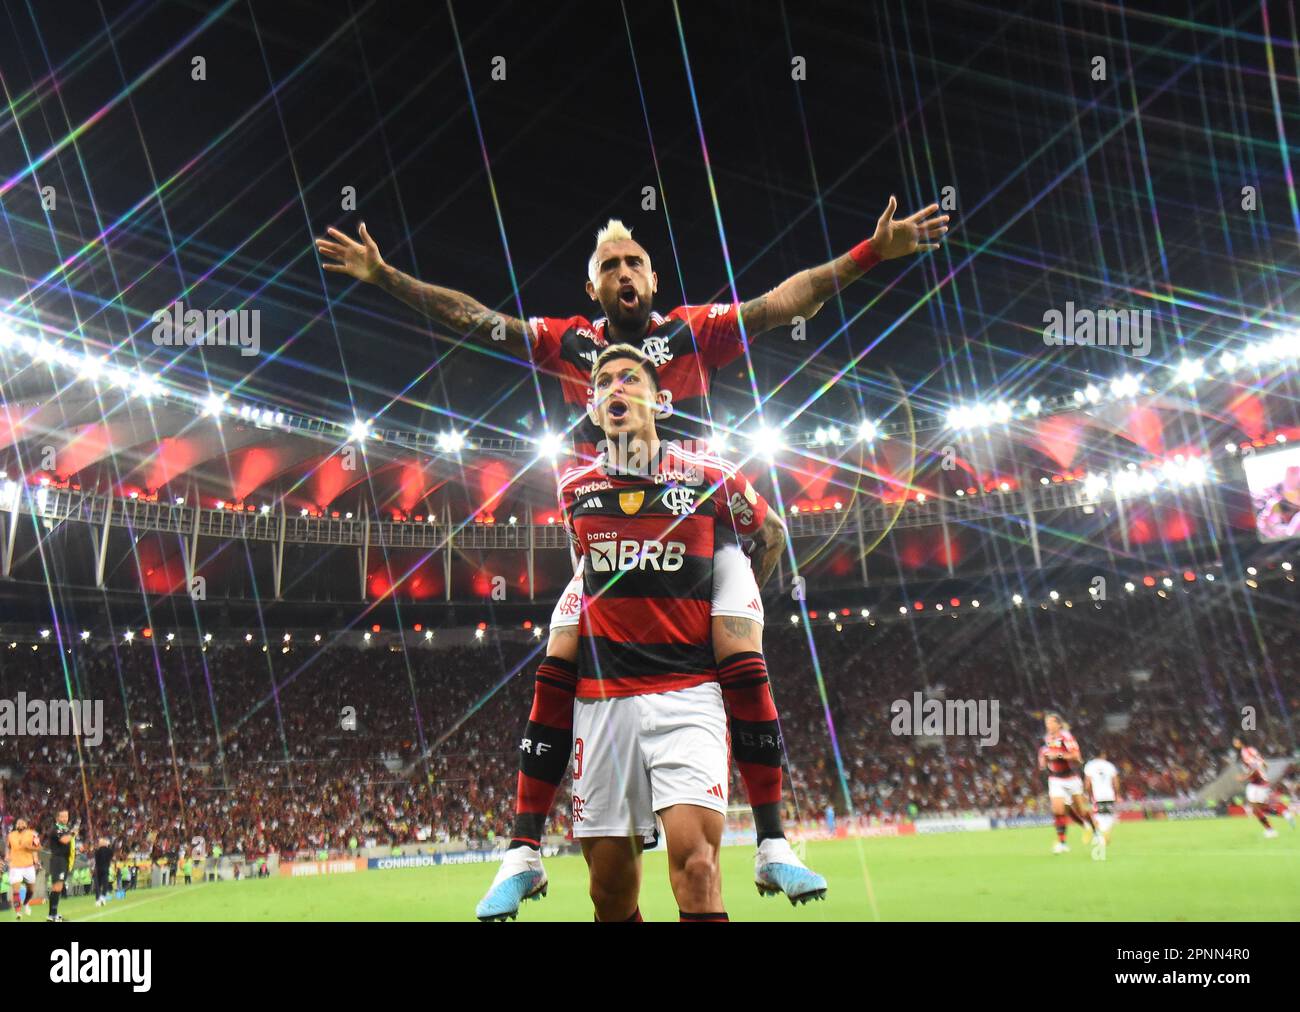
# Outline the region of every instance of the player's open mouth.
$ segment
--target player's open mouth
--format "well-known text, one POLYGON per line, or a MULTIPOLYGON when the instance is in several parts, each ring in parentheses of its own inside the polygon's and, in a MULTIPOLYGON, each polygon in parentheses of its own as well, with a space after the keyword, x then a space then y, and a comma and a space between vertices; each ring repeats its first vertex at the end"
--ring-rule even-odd
POLYGON ((627 308, 633 308, 638 304, 639 300, 635 288, 631 285, 620 288, 618 297, 620 304, 627 308))
POLYGON ((620 420, 626 416, 628 412, 628 406, 625 401, 618 400, 614 400, 609 403, 608 410, 609 417, 613 420, 620 420))

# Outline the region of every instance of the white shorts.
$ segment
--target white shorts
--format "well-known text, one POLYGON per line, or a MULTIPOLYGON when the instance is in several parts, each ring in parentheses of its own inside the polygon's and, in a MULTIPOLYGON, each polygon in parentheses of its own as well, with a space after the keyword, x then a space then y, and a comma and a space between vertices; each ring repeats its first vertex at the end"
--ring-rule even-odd
POLYGON ((1266 804, 1270 802, 1271 798, 1271 785, 1261 784, 1247 783, 1245 787, 1246 798, 1248 803, 1255 804, 1266 804))
POLYGON ((36 877, 36 870, 34 866, 27 866, 25 867, 9 867, 9 874, 11 887, 23 882, 34 885, 36 877))
MULTIPOLYGON (((750 619, 762 625, 764 617, 761 595, 749 560, 739 544, 733 542, 720 545, 715 549, 713 575, 712 615, 750 619)), ((582 567, 581 562, 555 606, 551 619, 551 629, 578 626, 583 592, 582 567)))
POLYGON ((1081 778, 1077 775, 1070 777, 1048 777, 1048 789, 1049 799, 1061 798, 1069 802, 1074 796, 1083 794, 1083 787, 1081 778))
POLYGON ((574 714, 573 791, 572 825, 574 838, 639 836, 648 844, 655 839, 656 813, 675 804, 691 804, 726 813, 729 775, 727 724, 720 685, 714 682, 668 692, 595 700, 576 699, 574 714))

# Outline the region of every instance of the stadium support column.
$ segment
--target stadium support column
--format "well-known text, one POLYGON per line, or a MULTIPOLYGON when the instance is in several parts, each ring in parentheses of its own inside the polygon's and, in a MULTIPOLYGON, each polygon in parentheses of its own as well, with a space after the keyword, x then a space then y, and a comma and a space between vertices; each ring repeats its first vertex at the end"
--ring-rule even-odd
POLYGON ((96 587, 100 589, 104 587, 106 560, 113 505, 113 500, 111 496, 105 496, 103 500, 105 506, 103 524, 96 548, 96 587))
POLYGON ((1126 554, 1130 551, 1130 545, 1129 532, 1124 505, 1117 487, 1112 490, 1114 496, 1121 535, 1123 548, 1126 554))
POLYGON ((444 564, 444 575, 445 601, 450 602, 452 598, 452 553, 453 549, 451 519, 449 505, 444 504, 444 520, 446 531, 443 556, 444 564))
POLYGON ((863 496, 860 491, 855 496, 855 513, 857 533, 857 539, 862 581, 864 587, 869 585, 867 558, 867 551, 865 541, 865 516, 863 508, 863 496))
POLYGON ((535 600, 535 532, 533 524, 533 507, 528 504, 526 520, 528 533, 527 576, 530 603, 535 600))
POLYGON ((362 537, 358 552, 360 596, 361 601, 366 601, 366 581, 368 566, 368 557, 370 534, 370 519, 367 510, 362 505, 362 537))
POLYGON ((1035 568, 1041 570, 1042 566, 1041 553, 1034 507, 1032 497, 1032 487, 1028 481, 1024 472, 1021 472, 1019 478, 1028 524, 1035 568))
POLYGON ((19 506, 24 488, 23 483, 15 483, 12 501, 9 506, 10 515, 7 524, 2 562, 2 570, 1 575, 6 578, 10 577, 12 569, 12 560, 14 551, 18 521, 19 506))
POLYGON ((947 497, 942 494, 938 496, 941 527, 941 535, 943 539, 943 545, 946 562, 947 575, 951 578, 955 576, 952 560, 952 551, 947 514, 947 497))
POLYGON ((192 491, 190 498, 194 502, 193 513, 193 520, 186 545, 185 562, 187 591, 193 592, 194 581, 197 565, 197 555, 201 506, 201 500, 197 492, 192 491))
MULTIPOLYGON (((283 498, 281 498, 280 507, 280 514, 278 520, 277 538, 273 560, 274 600, 281 600, 282 596, 283 563, 287 525, 287 517, 283 498)), ((197 511, 196 509, 195 540, 197 540, 197 511)))

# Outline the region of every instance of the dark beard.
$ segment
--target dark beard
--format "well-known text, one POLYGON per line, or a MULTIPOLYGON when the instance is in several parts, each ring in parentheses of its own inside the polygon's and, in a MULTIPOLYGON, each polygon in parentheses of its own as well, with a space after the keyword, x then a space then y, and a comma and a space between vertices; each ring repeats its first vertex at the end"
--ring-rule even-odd
POLYGON ((616 297, 611 307, 604 307, 610 329, 616 333, 620 340, 627 339, 638 340, 645 336, 652 309, 651 300, 640 300, 634 309, 626 309, 616 297))

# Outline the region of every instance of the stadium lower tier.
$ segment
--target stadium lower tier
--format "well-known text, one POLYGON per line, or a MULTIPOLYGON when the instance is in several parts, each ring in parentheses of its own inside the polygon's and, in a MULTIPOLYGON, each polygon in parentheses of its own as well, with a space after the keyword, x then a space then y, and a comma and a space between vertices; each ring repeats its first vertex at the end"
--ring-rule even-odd
MULTIPOLYGON (((518 740, 545 645, 488 641, 478 646, 431 650, 296 646, 287 652, 240 646, 194 648, 152 643, 0 648, 0 700, 83 699, 102 707, 98 740, 9 733, 0 741, 0 767, 8 767, 3 814, 45 826, 65 806, 83 821, 82 840, 108 835, 122 853, 171 854, 195 837, 247 854, 462 839, 479 845, 510 834, 518 740)), ((1103 750, 1119 769, 1123 798, 1190 796, 1228 765, 1231 737, 1245 727, 1265 755, 1291 754, 1300 699, 1300 636, 1289 600, 1254 601, 1249 611, 1172 598, 1098 609, 1025 610, 921 623, 904 622, 768 629, 765 646, 788 759, 785 802, 787 820, 848 813, 897 819, 982 808, 1008 817, 1043 810, 1046 785, 1036 766, 1045 709, 1061 711, 1088 759, 1103 750), (898 701, 912 703, 916 694, 983 703, 995 731, 917 735, 898 721, 898 701)), ((547 824, 548 833, 567 833, 567 780, 547 824)), ((732 802, 744 802, 744 788, 733 769, 732 802)))

